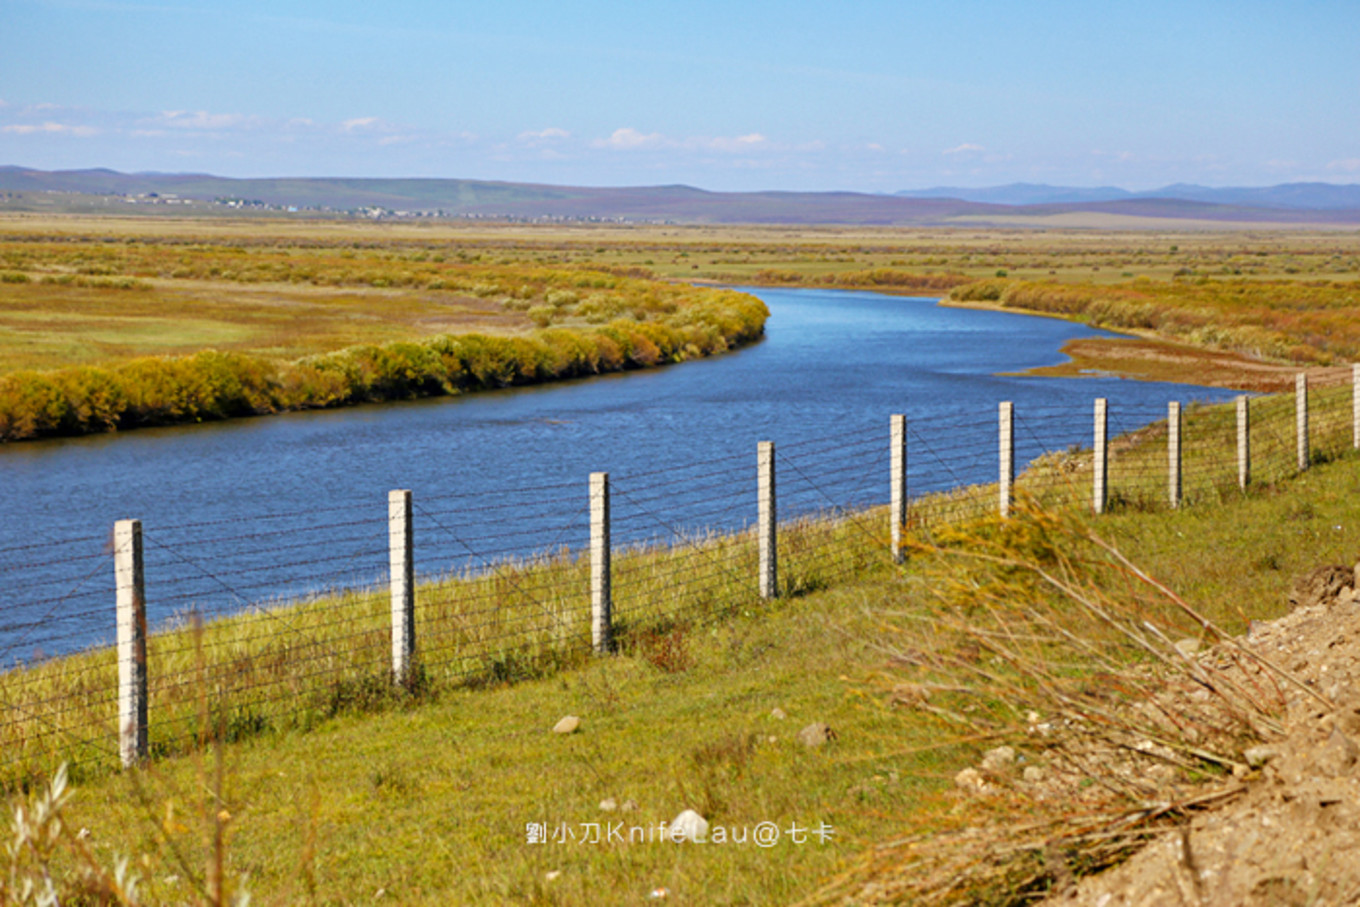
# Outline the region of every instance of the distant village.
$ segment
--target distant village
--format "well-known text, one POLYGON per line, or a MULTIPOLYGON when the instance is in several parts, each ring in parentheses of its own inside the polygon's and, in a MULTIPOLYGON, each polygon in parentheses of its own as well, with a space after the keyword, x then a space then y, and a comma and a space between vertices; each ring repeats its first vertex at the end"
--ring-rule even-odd
POLYGON ((85 202, 81 207, 107 207, 110 201, 131 206, 197 208, 205 213, 213 209, 239 211, 244 213, 317 215, 372 220, 469 220, 520 223, 557 223, 672 224, 671 220, 638 219, 619 217, 550 215, 527 216, 508 214, 455 212, 442 209, 396 209, 379 206, 364 206, 347 208, 313 205, 294 205, 270 203, 262 200, 236 197, 218 197, 208 200, 156 192, 98 195, 57 190, 45 190, 41 192, 0 192, 0 205, 20 206, 34 196, 62 196, 85 202))

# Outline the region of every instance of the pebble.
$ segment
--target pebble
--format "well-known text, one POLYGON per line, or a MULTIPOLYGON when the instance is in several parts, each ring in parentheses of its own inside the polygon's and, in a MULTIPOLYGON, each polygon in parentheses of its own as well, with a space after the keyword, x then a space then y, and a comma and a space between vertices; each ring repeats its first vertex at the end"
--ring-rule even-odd
POLYGON ((835 740, 837 735, 829 725, 819 722, 815 722, 801 729, 797 736, 798 741, 804 745, 811 748, 819 747, 831 740, 835 740))
POLYGON ((580 720, 577 716, 567 715, 562 718, 552 729, 555 734, 570 734, 575 732, 580 726, 580 720))
POLYGON ((669 837, 675 841, 704 841, 708 837, 709 823, 698 813, 691 809, 686 809, 673 820, 669 828, 669 837))

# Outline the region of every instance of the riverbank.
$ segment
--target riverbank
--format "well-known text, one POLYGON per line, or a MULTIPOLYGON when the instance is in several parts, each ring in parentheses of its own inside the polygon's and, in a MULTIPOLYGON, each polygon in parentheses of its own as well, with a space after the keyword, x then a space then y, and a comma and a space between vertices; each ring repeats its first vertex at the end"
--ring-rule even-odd
MULTIPOLYGON (((653 367, 710 356, 751 343, 761 337, 769 310, 758 299, 730 291, 676 286, 591 272, 561 273, 488 272, 481 268, 461 280, 482 282, 473 287, 482 298, 500 290, 494 280, 518 282, 509 307, 526 312, 544 327, 526 334, 443 334, 332 350, 288 361, 251 352, 207 350, 187 356, 156 356, 40 371, 26 370, 0 375, 0 442, 77 435, 387 401, 451 395, 653 367), (570 288, 581 286, 594 290, 589 294, 570 288)), ((97 292, 118 294, 124 287, 116 283, 99 285, 97 292)), ((98 300, 101 306, 116 304, 115 300, 98 300)))
MULTIPOLYGON (((1312 386, 1335 386, 1351 381, 1351 369, 1346 366, 1295 365, 1264 361, 1241 353, 1222 351, 1166 339, 1155 332, 1124 329, 1130 336, 1081 338, 1067 341, 1060 350, 1070 360, 1056 365, 1038 367, 1014 374, 1075 378, 1097 376, 1111 376, 1147 381, 1184 383, 1261 393, 1278 393, 1292 390, 1297 374, 1306 373, 1312 386)), ((1018 313, 1071 321, 1082 321, 1072 316, 1034 310, 1020 310, 993 302, 956 300, 945 296, 939 305, 955 308, 1018 313)))

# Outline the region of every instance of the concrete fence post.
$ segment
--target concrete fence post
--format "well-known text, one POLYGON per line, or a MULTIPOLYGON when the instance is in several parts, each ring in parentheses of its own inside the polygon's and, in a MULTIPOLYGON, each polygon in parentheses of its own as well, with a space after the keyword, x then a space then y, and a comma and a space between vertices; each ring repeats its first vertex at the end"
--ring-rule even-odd
POLYGON ((1177 400, 1168 403, 1168 490, 1170 507, 1176 509, 1180 507, 1183 492, 1182 479, 1182 429, 1181 404, 1177 400))
POLYGON ((1245 491, 1250 483, 1251 471, 1250 430, 1250 398, 1245 395, 1239 395, 1236 399, 1237 427, 1237 452, 1238 482, 1240 490, 1245 491))
POLYGON ((1094 453, 1093 476, 1093 511, 1097 514, 1104 514, 1108 501, 1108 408, 1106 398, 1096 398, 1094 408, 1094 453))
POLYGON ((1013 501, 1014 467, 1015 451, 1013 423, 1013 402, 1004 401, 999 404, 999 514, 1004 519, 1009 517, 1013 501))
POLYGON ((415 650, 414 587, 414 544, 412 510, 412 492, 408 490, 391 490, 388 499, 392 675, 395 683, 401 684, 409 680, 415 650))
POLYGON ((1360 364, 1353 364, 1352 368, 1353 424, 1353 448, 1360 451, 1360 364))
POLYGON ((763 600, 778 597, 777 527, 775 448, 774 443, 766 441, 758 443, 758 520, 759 574, 758 593, 763 600))
POLYGON ((139 520, 122 520, 114 524, 114 560, 116 587, 117 628, 116 635, 119 685, 119 747, 122 765, 126 768, 143 763, 148 755, 148 674, 146 642, 147 630, 145 598, 142 528, 139 520))
POLYGON ((591 634, 593 651, 598 654, 608 654, 612 649, 611 520, 609 474, 605 472, 590 473, 589 487, 590 521, 591 634))
POLYGON ((906 420, 905 415, 895 414, 890 417, 890 519, 891 549, 894 562, 901 563, 905 560, 902 548, 904 540, 904 532, 908 517, 907 478, 906 420))
POLYGON ((1308 408, 1308 385, 1306 373, 1299 373, 1296 377, 1296 386, 1295 390, 1296 404, 1297 467, 1300 472, 1308 470, 1310 462, 1309 417, 1308 408))

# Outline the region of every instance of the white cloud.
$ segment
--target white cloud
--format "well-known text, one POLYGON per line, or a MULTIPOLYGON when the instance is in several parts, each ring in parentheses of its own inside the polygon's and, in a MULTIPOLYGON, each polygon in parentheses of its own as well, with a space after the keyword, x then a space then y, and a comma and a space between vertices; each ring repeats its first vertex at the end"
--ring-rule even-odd
POLYGON ((175 128, 195 130, 226 130, 252 125, 255 119, 238 114, 216 114, 205 111, 178 111, 164 111, 156 118, 156 122, 175 128))
POLYGON ((753 133, 736 137, 718 137, 696 140, 698 146, 711 150, 726 152, 741 152, 753 150, 766 146, 768 142, 766 137, 758 133, 753 133))
POLYGON ((86 137, 99 134, 99 130, 94 127, 64 124, 50 121, 39 124, 16 124, 0 127, 0 132, 20 135, 43 134, 62 134, 80 137, 86 137))
POLYGON ((971 143, 963 143, 954 147, 943 150, 941 153, 945 155, 954 155, 970 153, 978 153, 986 150, 983 146, 971 143))
POLYGON ((1334 172, 1342 172, 1351 173, 1360 172, 1360 158, 1348 158, 1335 160, 1330 162, 1326 166, 1326 170, 1334 172))
POLYGON ((606 139, 597 140, 591 144, 595 147, 622 150, 649 150, 673 144, 662 135, 655 132, 645 134, 627 126, 616 130, 606 139))
POLYGON ((340 125, 342 130, 348 132, 352 132, 370 130, 379 126, 380 122, 378 117, 369 116, 365 117, 354 118, 343 121, 340 125))
POLYGON ((518 139, 524 142, 534 143, 566 139, 570 137, 571 133, 563 128, 549 127, 538 131, 526 131, 519 134, 518 139))

